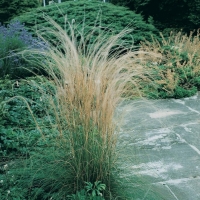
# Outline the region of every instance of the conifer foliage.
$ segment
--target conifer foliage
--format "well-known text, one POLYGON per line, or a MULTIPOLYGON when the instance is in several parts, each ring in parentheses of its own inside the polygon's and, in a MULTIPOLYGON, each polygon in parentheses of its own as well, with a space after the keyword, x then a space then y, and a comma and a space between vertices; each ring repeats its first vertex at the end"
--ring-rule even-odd
POLYGON ((151 39, 151 35, 155 35, 157 33, 157 29, 151 24, 145 22, 140 14, 136 14, 136 13, 126 8, 120 6, 116 6, 110 3, 104 3, 100 1, 70 1, 51 5, 42 8, 38 8, 33 10, 32 12, 26 13, 16 19, 20 21, 26 25, 30 30, 34 32, 38 29, 48 27, 48 24, 44 18, 45 14, 49 16, 65 29, 69 23, 73 23, 73 28, 78 31, 87 35, 88 31, 93 30, 94 39, 99 35, 104 32, 109 35, 117 34, 121 31, 126 28, 132 29, 132 31, 123 38, 125 42, 131 44, 137 44, 141 41, 151 39))
POLYGON ((0 22, 3 23, 7 22, 12 19, 12 18, 21 14, 25 12, 29 11, 33 8, 34 8, 38 7, 39 3, 39 1, 37 0, 4 0, 0 0, 0 22))

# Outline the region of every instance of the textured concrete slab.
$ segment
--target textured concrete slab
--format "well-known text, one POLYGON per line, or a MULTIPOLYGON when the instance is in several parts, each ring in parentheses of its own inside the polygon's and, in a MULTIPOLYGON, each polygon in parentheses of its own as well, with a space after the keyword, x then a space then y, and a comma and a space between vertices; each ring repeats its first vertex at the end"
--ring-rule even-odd
POLYGON ((127 190, 132 199, 153 199, 157 200, 161 199, 172 200, 200 200, 200 115, 200 93, 192 97, 183 99, 153 100, 141 100, 126 102, 126 105, 122 105, 118 108, 119 114, 125 113, 123 124, 119 134, 119 141, 118 148, 120 149, 121 153, 119 160, 121 170, 122 170, 121 178, 129 182, 130 184, 127 188, 127 190), (141 192, 137 192, 142 188, 141 192))

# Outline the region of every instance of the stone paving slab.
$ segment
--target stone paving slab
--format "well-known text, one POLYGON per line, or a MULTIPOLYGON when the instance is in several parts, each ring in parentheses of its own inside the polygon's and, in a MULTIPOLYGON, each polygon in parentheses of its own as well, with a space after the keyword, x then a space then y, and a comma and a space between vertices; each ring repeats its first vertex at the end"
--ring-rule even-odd
POLYGON ((126 105, 121 105, 118 109, 119 113, 124 113, 124 119, 122 123, 122 127, 119 134, 119 141, 118 148, 121 148, 120 167, 122 171, 121 178, 129 181, 132 186, 128 186, 129 196, 133 195, 133 199, 158 200, 162 199, 171 200, 200 200, 200 93, 192 97, 183 99, 151 100, 141 100, 126 102, 126 105), (136 180, 143 180, 144 192, 140 193, 135 192, 139 188, 136 180))

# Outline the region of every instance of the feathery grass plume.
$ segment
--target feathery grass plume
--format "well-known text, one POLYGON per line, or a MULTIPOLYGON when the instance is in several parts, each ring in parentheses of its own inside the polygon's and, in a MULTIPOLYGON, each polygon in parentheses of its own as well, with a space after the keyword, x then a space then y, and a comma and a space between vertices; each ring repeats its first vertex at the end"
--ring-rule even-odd
POLYGON ((128 48, 124 50, 123 46, 119 43, 121 37, 130 32, 126 29, 117 35, 108 38, 106 34, 100 36, 91 44, 87 46, 89 39, 85 40, 81 35, 75 35, 75 31, 69 23, 71 30, 71 35, 67 35, 65 31, 54 21, 50 17, 45 17, 52 27, 45 30, 40 31, 40 36, 45 42, 49 42, 49 46, 48 51, 28 50, 23 52, 24 56, 31 62, 33 62, 47 72, 50 80, 54 83, 56 90, 54 97, 49 97, 52 109, 54 113, 56 128, 53 132, 54 136, 51 141, 48 136, 46 148, 41 151, 30 158, 29 171, 23 172, 25 176, 27 172, 27 181, 23 176, 21 180, 25 182, 29 185, 29 193, 38 199, 43 192, 42 198, 55 198, 64 199, 68 195, 73 193, 84 187, 85 181, 93 183, 96 181, 100 181, 105 184, 108 192, 112 191, 113 180, 112 173, 115 167, 116 155, 116 131, 117 127, 113 120, 114 113, 118 103, 126 99, 127 95, 141 95, 139 90, 141 81, 144 73, 148 73, 146 69, 140 65, 136 57, 137 53, 128 48), (47 41, 48 35, 52 35, 56 38, 57 44, 53 41, 47 41), (79 43, 75 38, 82 37, 79 43), (41 189, 36 191, 36 187, 41 189))

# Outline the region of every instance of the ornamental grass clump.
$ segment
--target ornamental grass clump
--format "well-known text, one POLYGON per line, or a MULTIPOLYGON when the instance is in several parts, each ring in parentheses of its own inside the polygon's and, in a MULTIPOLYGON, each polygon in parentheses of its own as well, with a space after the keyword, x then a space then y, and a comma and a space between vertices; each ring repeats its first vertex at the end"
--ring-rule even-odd
POLYGON ((28 186, 27 192, 31 199, 65 199, 67 195, 72 194, 84 187, 85 182, 95 183, 97 180, 106 185, 106 195, 110 194, 115 181, 112 175, 115 169, 116 155, 116 135, 117 127, 113 119, 116 107, 122 100, 126 99, 126 94, 140 95, 138 88, 144 72, 148 72, 136 62, 135 58, 136 52, 129 49, 124 50, 122 46, 119 42, 121 37, 128 33, 127 29, 119 34, 108 38, 106 34, 98 36, 94 42, 87 47, 88 38, 82 38, 81 35, 75 35, 73 27, 69 24, 71 28, 71 35, 67 35, 65 31, 56 23, 52 19, 47 17, 48 21, 52 28, 45 28, 45 30, 41 30, 37 33, 47 42, 48 35, 56 37, 58 42, 56 45, 53 40, 49 41, 49 49, 45 52, 41 52, 37 50, 27 50, 23 52, 24 57, 46 71, 50 81, 55 87, 55 91, 49 96, 48 100, 51 106, 49 113, 55 117, 48 122, 52 125, 52 130, 47 134, 42 133, 41 128, 41 140, 37 143, 42 143, 44 148, 35 152, 26 160, 25 169, 20 172, 22 175, 20 183, 26 187, 28 186), (82 39, 78 43, 76 39, 78 37, 82 39))

